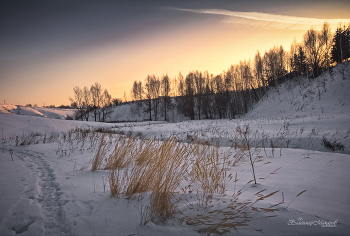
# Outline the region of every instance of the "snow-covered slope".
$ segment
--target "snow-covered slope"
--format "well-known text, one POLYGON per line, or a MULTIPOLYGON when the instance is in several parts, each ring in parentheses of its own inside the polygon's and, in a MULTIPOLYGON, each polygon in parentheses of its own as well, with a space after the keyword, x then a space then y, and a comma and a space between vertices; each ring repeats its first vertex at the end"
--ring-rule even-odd
POLYGON ((12 111, 18 107, 14 105, 0 104, 0 114, 9 114, 14 112, 12 111))
POLYGON ((67 116, 73 116, 75 110, 71 109, 62 109, 56 108, 36 107, 17 106, 15 105, 0 105, 0 114, 12 114, 25 115, 41 117, 56 119, 66 119, 67 116))
POLYGON ((74 112, 74 110, 68 109, 49 108, 35 107, 26 107, 18 106, 13 112, 16 114, 23 115, 38 116, 47 118, 58 119, 65 119, 69 114, 69 116, 73 116, 74 112))
POLYGON ((323 72, 320 76, 315 79, 312 78, 308 79, 306 77, 296 78, 292 81, 288 81, 282 84, 277 88, 270 91, 255 105, 252 111, 245 115, 246 118, 281 118, 286 117, 290 118, 309 117, 349 114, 350 110, 350 62, 346 62, 333 68, 331 73, 328 71, 323 72))
POLYGON ((35 117, 28 115, 2 114, 0 114, 0 131, 3 132, 3 136, 9 138, 12 136, 17 136, 26 135, 33 132, 37 132, 42 134, 46 134, 66 132, 71 129, 77 127, 81 127, 88 128, 92 126, 97 127, 111 127, 113 124, 101 123, 96 123, 81 121, 68 120, 56 119, 48 119, 40 116, 35 117))

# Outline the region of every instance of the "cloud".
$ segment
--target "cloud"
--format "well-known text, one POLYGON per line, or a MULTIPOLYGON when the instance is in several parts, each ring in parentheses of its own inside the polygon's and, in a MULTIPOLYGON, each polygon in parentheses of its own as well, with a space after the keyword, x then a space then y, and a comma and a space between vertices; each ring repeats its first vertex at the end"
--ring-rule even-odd
POLYGON ((268 29, 274 29, 297 30, 307 30, 313 27, 317 29, 321 28, 324 22, 328 22, 333 30, 340 24, 350 24, 350 19, 325 19, 315 18, 301 17, 281 15, 264 13, 254 12, 241 12, 224 10, 216 9, 194 9, 172 8, 167 9, 174 10, 183 11, 196 13, 203 14, 218 15, 225 16, 224 23, 231 24, 235 26, 248 27, 256 27, 268 29))

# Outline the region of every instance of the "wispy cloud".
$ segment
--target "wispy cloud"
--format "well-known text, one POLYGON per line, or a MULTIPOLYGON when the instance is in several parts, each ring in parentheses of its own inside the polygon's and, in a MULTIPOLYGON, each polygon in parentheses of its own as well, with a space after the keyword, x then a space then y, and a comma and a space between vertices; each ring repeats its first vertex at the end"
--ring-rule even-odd
POLYGON ((254 12, 241 12, 224 10, 216 9, 194 9, 172 8, 167 8, 173 10, 184 11, 196 13, 203 14, 217 15, 226 16, 223 22, 231 24, 236 26, 251 27, 256 27, 268 29, 275 29, 298 30, 305 30, 309 29, 313 27, 317 29, 321 28, 324 22, 328 22, 333 30, 341 23, 346 25, 350 23, 350 19, 325 19, 315 18, 301 17, 281 15, 264 13, 254 12))

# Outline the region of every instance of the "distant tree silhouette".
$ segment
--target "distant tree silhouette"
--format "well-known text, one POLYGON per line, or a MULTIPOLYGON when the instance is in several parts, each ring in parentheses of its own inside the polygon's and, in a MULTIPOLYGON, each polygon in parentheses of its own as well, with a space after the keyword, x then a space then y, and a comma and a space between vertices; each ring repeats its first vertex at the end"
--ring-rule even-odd
POLYGON ((195 103, 194 94, 195 96, 195 91, 194 78, 195 76, 193 72, 190 72, 186 77, 184 83, 184 95, 180 101, 179 102, 179 111, 183 113, 186 116, 190 117, 191 121, 195 119, 195 113, 194 109, 195 103))
POLYGON ((323 62, 326 49, 326 43, 323 39, 322 41, 322 36, 321 32, 313 29, 309 29, 306 33, 303 38, 303 42, 308 62, 312 69, 314 78, 320 74, 320 70, 322 67, 322 62, 323 62))
POLYGON ((170 99, 169 95, 171 91, 170 82, 170 80, 167 74, 165 75, 163 75, 161 82, 161 93, 163 98, 164 114, 164 119, 166 122, 167 118, 167 110, 170 104, 170 99))
POLYGON ((101 97, 101 106, 102 120, 99 121, 105 122, 107 118, 112 112, 112 98, 107 89, 104 89, 104 90, 101 97))
POLYGON ((114 98, 113 100, 112 98, 112 103, 114 106, 118 106, 122 104, 122 102, 123 104, 122 99, 118 98, 114 98))
POLYGON ((69 97, 70 103, 71 101, 71 106, 78 110, 74 114, 75 119, 78 119, 83 120, 84 111, 83 100, 83 90, 78 86, 73 87, 74 97, 69 97))
POLYGON ((182 96, 181 97, 185 95, 185 87, 183 75, 182 75, 180 71, 179 73, 177 81, 178 79, 178 86, 177 88, 178 92, 178 96, 182 96))
POLYGON ((88 87, 84 86, 82 93, 83 93, 83 99, 84 113, 84 117, 87 122, 89 119, 91 108, 92 107, 91 102, 92 101, 90 89, 88 87))
POLYGON ((333 45, 331 51, 331 59, 333 62, 340 63, 344 61, 346 59, 350 57, 350 28, 345 28, 345 26, 342 27, 338 27, 334 36, 333 41, 333 45))
POLYGON ((102 92, 102 85, 97 82, 94 83, 96 84, 91 85, 90 91, 91 95, 91 99, 94 116, 95 122, 97 121, 97 116, 99 116, 99 121, 100 119, 100 114, 99 109, 101 104, 102 92))
POLYGON ((322 28, 319 36, 321 41, 325 44, 324 57, 323 63, 322 67, 325 68, 329 69, 330 65, 330 57, 332 42, 332 36, 330 27, 328 23, 326 22, 325 22, 322 28))
POLYGON ((149 112, 149 120, 152 120, 152 76, 148 75, 147 76, 145 80, 145 87, 144 94, 146 99, 147 105, 145 111, 148 112, 149 112))
POLYGON ((307 68, 308 68, 306 56, 304 52, 302 47, 300 45, 296 53, 295 52, 293 56, 291 59, 291 64, 292 70, 296 72, 298 76, 299 75, 304 74, 307 72, 307 68))

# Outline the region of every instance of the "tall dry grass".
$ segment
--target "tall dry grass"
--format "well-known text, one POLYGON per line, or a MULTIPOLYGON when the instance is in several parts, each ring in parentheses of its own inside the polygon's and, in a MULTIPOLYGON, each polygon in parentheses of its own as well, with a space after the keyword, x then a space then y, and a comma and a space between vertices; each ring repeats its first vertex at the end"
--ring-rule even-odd
POLYGON ((229 162, 229 154, 224 154, 223 158, 220 158, 219 151, 219 145, 217 144, 216 146, 202 145, 195 145, 194 151, 195 155, 195 161, 191 172, 192 178, 192 182, 199 182, 199 186, 205 197, 207 202, 215 193, 224 194, 226 190, 226 184, 232 179, 232 175, 227 176, 227 170, 229 162))
POLYGON ((91 170, 94 171, 98 169, 100 169, 101 166, 105 156, 106 156, 107 152, 107 143, 105 139, 106 135, 104 133, 101 138, 100 144, 99 144, 97 152, 94 158, 93 159, 92 167, 91 170))
MULTIPOLYGON (((157 223, 162 223, 178 215, 185 219, 187 224, 202 225, 200 230, 210 233, 218 233, 229 232, 231 228, 246 225, 255 212, 253 206, 257 202, 252 199, 241 200, 239 197, 242 191, 235 193, 229 201, 219 199, 227 199, 226 193, 228 185, 238 182, 237 175, 234 181, 233 176, 228 172, 230 167, 242 161, 242 155, 230 155, 230 151, 222 153, 219 144, 214 146, 200 144, 194 140, 193 144, 180 143, 174 136, 162 141, 155 139, 136 139, 132 137, 126 137, 115 139, 112 150, 108 153, 106 137, 103 135, 93 162, 94 168, 109 169, 109 179, 110 193, 112 197, 119 197, 123 196, 129 199, 138 199, 149 196, 149 204, 141 210, 141 224, 145 224, 150 221, 157 223), (194 215, 183 210, 184 202, 187 210, 194 210, 196 203, 198 212, 194 215), (221 209, 214 209, 214 201, 221 201, 221 209), (105 161, 105 166, 101 165, 105 161)), ((262 194, 259 201, 265 199, 262 194)))
POLYGON ((135 145, 135 140, 132 136, 128 138, 120 138, 116 140, 115 146, 113 151, 107 159, 106 162, 106 169, 115 169, 122 168, 126 167, 130 165, 132 161, 134 156, 138 149, 135 145))
MULTIPOLYGON (((190 154, 189 148, 172 137, 162 142, 155 140, 137 140, 130 138, 123 141, 118 141, 113 152, 108 158, 106 167, 110 169, 109 179, 111 196, 116 197, 124 195, 130 198, 134 198, 138 196, 142 197, 145 193, 150 192, 150 206, 147 215, 149 219, 155 222, 163 222, 167 219, 171 218, 176 212, 176 203, 174 195, 185 175, 187 171, 187 161, 190 154)), ((102 155, 95 155, 98 157, 102 155)))

